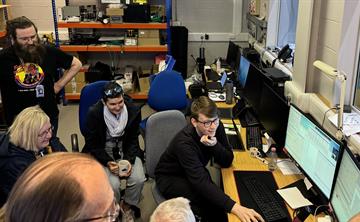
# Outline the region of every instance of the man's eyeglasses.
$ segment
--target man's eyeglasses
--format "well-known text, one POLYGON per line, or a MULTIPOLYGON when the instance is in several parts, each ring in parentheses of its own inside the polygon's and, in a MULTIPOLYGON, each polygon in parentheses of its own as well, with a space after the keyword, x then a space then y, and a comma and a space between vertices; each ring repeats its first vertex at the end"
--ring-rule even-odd
POLYGON ((43 138, 47 136, 49 132, 50 133, 53 133, 51 132, 55 129, 54 128, 52 125, 51 127, 39 134, 37 135, 42 138, 43 138))
POLYGON ((202 122, 202 121, 198 120, 196 121, 203 124, 204 126, 204 127, 208 128, 213 124, 218 125, 219 123, 219 118, 217 118, 211 121, 202 122))
POLYGON ((104 93, 106 97, 115 97, 119 95, 123 94, 123 90, 121 86, 119 85, 118 84, 115 88, 106 90, 105 89, 104 93))
POLYGON ((106 219, 106 221, 111 222, 117 221, 119 214, 120 210, 120 206, 119 205, 116 201, 117 200, 113 200, 113 202, 110 208, 105 215, 100 216, 91 218, 83 219, 79 220, 82 221, 91 221, 103 219, 106 219))
POLYGON ((28 42, 37 40, 37 34, 34 35, 29 37, 19 37, 16 39, 23 41, 24 42, 28 42))

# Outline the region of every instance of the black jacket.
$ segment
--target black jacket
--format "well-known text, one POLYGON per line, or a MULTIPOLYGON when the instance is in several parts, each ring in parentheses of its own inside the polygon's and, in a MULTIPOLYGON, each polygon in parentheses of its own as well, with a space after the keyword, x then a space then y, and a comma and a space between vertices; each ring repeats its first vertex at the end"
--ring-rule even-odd
MULTIPOLYGON (((86 119, 86 124, 85 145, 82 152, 89 153, 97 159, 102 165, 107 166, 107 162, 114 161, 105 151, 106 135, 107 127, 104 119, 103 108, 104 106, 101 100, 89 108, 89 110, 86 119)), ((136 156, 137 156, 143 159, 143 151, 140 149, 138 141, 139 130, 139 126, 141 119, 141 112, 140 107, 136 106, 129 101, 125 95, 124 97, 128 112, 128 120, 123 137, 123 146, 124 158, 133 164, 136 156)), ((114 157, 116 158, 119 150, 113 150, 114 157)))
POLYGON ((8 196, 13 186, 18 178, 28 166, 36 160, 35 152, 31 151, 27 151, 24 149, 16 146, 9 141, 9 136, 6 134, 1 134, 0 137, 0 188, 2 194, 8 196))
POLYGON ((212 204, 224 209, 228 212, 230 212, 235 202, 220 189, 217 185, 212 182, 211 178, 206 166, 211 158, 222 167, 228 167, 232 164, 233 158, 233 153, 231 147, 228 143, 222 122, 220 124, 216 132, 217 144, 212 147, 206 146, 200 142, 200 137, 197 133, 195 128, 190 124, 177 134, 170 144, 166 151, 162 155, 155 170, 155 178, 160 191, 164 190, 168 187, 172 187, 173 182, 170 178, 179 177, 186 178, 195 192, 201 195, 204 199, 212 204))

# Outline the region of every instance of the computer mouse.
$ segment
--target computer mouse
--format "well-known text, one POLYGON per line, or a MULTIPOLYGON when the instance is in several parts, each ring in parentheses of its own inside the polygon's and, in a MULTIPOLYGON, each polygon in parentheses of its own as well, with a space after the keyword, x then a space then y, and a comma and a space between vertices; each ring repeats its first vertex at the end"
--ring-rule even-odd
POLYGON ((223 95, 219 95, 218 98, 223 100, 224 98, 225 100, 225 96, 223 95))

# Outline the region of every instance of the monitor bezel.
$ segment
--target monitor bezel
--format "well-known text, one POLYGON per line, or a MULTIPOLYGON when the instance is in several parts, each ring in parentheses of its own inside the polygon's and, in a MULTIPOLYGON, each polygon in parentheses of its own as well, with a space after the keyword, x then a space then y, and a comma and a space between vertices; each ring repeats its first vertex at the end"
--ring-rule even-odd
MULTIPOLYGON (((312 189, 314 189, 316 194, 321 194, 319 199, 322 204, 326 204, 330 203, 331 195, 332 195, 336 179, 340 164, 344 150, 344 144, 332 135, 325 129, 309 114, 304 112, 298 107, 294 104, 290 102, 289 113, 289 117, 290 119, 290 115, 291 107, 293 107, 297 110, 306 118, 318 127, 328 136, 333 140, 339 144, 339 155, 338 160, 335 167, 335 170, 329 197, 327 197, 324 193, 316 184, 300 165, 291 155, 288 151, 286 147, 286 139, 285 137, 285 142, 283 150, 284 152, 295 164, 311 183, 312 185, 312 189)), ((288 125, 287 126, 286 133, 286 137, 287 135, 288 125)), ((289 124, 289 118, 288 120, 288 124, 289 124)))
POLYGON ((356 158, 350 149, 347 145, 344 145, 343 151, 341 156, 341 160, 336 173, 336 177, 334 183, 333 181, 333 186, 329 200, 329 205, 333 211, 334 216, 335 216, 337 221, 338 221, 338 217, 335 210, 334 209, 331 201, 334 194, 334 189, 336 181, 342 160, 343 156, 345 152, 349 153, 349 155, 351 159, 355 164, 356 166, 359 170, 360 172, 360 163, 356 158))

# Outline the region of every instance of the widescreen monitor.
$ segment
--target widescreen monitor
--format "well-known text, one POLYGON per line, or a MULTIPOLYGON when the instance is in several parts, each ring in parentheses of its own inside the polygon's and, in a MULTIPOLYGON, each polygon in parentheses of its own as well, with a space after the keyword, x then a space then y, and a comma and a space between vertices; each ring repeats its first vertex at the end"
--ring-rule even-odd
POLYGON ((290 108, 286 134, 285 147, 286 151, 297 164, 316 188, 320 190, 325 197, 327 201, 330 199, 330 195, 333 187, 334 178, 338 163, 340 161, 339 156, 341 153, 341 144, 312 120, 309 118, 301 111, 292 104, 290 108))
POLYGON ((284 147, 286 134, 286 129, 288 121, 289 111, 289 106, 284 98, 280 95, 268 84, 264 83, 261 95, 260 106, 258 112, 258 118, 262 125, 265 129, 268 134, 273 138, 276 143, 278 148, 282 149, 284 147))
POLYGON ((351 217, 360 212, 360 165, 351 152, 350 149, 346 147, 342 156, 339 168, 335 182, 333 191, 331 195, 330 203, 335 214, 339 222, 347 222, 351 217))
POLYGON ((229 41, 228 49, 226 59, 226 63, 233 68, 235 68, 236 61, 238 52, 239 50, 239 46, 233 42, 231 41, 229 41))
POLYGON ((246 83, 246 80, 248 75, 250 64, 250 63, 245 57, 241 56, 240 57, 240 62, 238 70, 238 81, 241 88, 244 88, 246 83))
POLYGON ((243 92, 243 94, 248 105, 249 104, 256 115, 258 113, 260 106, 260 102, 262 91, 265 76, 264 75, 260 69, 259 69, 251 63, 249 67, 248 76, 247 74, 246 83, 243 92))

